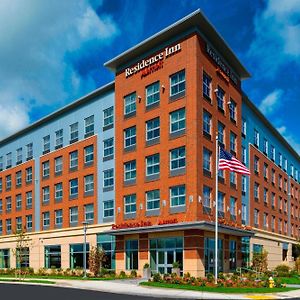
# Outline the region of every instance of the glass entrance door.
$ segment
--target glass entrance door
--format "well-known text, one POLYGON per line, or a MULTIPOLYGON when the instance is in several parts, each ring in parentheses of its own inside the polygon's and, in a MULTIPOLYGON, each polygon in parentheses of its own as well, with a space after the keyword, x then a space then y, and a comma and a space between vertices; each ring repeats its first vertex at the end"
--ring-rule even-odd
POLYGON ((176 260, 176 252, 173 250, 160 250, 156 252, 158 264, 157 265, 157 271, 162 274, 171 274, 172 270, 172 265, 176 260))
MULTIPOLYGON (((215 250, 215 240, 212 238, 205 238, 205 274, 210 273, 214 273, 214 268, 215 250)), ((223 240, 219 239, 218 242, 218 272, 223 272, 223 240)))

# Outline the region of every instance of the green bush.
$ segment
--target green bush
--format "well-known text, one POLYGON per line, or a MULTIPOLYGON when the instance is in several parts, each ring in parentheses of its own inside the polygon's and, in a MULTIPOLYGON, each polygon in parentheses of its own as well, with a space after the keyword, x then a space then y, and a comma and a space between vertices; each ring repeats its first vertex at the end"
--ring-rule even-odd
POLYGON ((119 277, 121 278, 125 278, 126 277, 126 273, 124 271, 120 271, 119 277))
POLYGON ((135 278, 137 277, 137 271, 136 270, 132 270, 130 274, 130 277, 135 278))
POLYGON ((153 278, 153 282, 161 282, 162 280, 161 275, 158 273, 154 273, 153 278))
POLYGON ((212 273, 208 273, 206 276, 208 282, 213 282, 214 280, 214 275, 212 273))
POLYGON ((288 265, 282 264, 280 265, 278 265, 275 269, 275 270, 277 273, 279 277, 289 277, 290 275, 290 267, 288 265))
POLYGON ((146 269, 150 267, 149 263, 145 263, 143 268, 146 269))

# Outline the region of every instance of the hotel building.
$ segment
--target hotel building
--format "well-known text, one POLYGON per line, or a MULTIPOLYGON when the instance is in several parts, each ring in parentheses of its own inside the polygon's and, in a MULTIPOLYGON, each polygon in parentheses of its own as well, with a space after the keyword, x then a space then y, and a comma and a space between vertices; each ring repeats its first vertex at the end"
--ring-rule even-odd
POLYGON ((223 39, 199 10, 198 10, 109 61, 104 65, 116 74, 114 81, 1 141, 0 148, 0 268, 15 267, 17 263, 12 251, 15 246, 14 231, 25 228, 31 241, 26 262, 22 265, 36 268, 45 267, 74 268, 83 266, 83 221, 88 221, 88 249, 94 245, 103 246, 108 257, 107 267, 117 272, 135 270, 141 273, 145 263, 149 263, 153 272, 170 273, 174 261, 179 262, 183 273, 189 272, 198 277, 214 270, 214 242, 215 200, 219 207, 219 270, 230 273, 241 266, 249 266, 253 252, 267 250, 270 269, 281 263, 292 264, 292 247, 299 237, 300 157, 248 98, 242 90, 241 81, 251 76, 223 39), (218 199, 215 198, 216 133, 220 147, 224 147, 245 164, 251 170, 251 176, 247 177, 226 171, 219 172, 218 199))

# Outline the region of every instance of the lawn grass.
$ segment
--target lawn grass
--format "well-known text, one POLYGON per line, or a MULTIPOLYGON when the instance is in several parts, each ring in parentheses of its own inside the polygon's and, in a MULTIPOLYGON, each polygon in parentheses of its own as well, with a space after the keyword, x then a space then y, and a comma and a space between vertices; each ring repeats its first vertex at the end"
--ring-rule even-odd
POLYGON ((281 283, 290 284, 300 284, 300 278, 298 277, 280 277, 277 279, 279 279, 281 283))
MULTIPOLYGON (((30 278, 45 279, 53 279, 72 280, 98 280, 102 281, 109 280, 120 279, 122 278, 109 277, 93 278, 87 277, 87 278, 71 276, 65 276, 51 275, 51 274, 43 276, 34 274, 35 275, 26 275, 26 278, 30 278)), ((4 274, 2 274, 1 276, 0 274, 0 278, 14 278, 14 275, 4 274)))
POLYGON ((293 290, 297 289, 295 288, 271 288, 273 289, 267 288, 255 288, 247 287, 243 288, 231 287, 205 287, 188 285, 172 284, 167 283, 151 282, 141 282, 140 285, 145 286, 164 288, 180 289, 197 291, 208 292, 235 294, 255 293, 259 294, 260 293, 270 293, 285 292, 293 290))
POLYGON ((30 279, 21 280, 13 278, 2 278, 1 277, 0 282, 15 282, 36 283, 50 284, 54 284, 57 282, 46 280, 30 279))

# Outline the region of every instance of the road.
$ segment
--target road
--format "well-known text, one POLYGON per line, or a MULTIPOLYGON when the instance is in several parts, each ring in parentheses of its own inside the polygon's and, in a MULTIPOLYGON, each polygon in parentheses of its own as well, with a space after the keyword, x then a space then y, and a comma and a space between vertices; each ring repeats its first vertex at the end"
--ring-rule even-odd
MULTIPOLYGON (((69 288, 53 287, 33 285, 7 284, 0 283, 0 299, 16 300, 19 299, 42 300, 102 300, 154 300, 159 298, 135 296, 113 294, 95 291, 91 291, 76 289, 69 288)), ((170 300, 170 298, 167 299, 170 300)))

